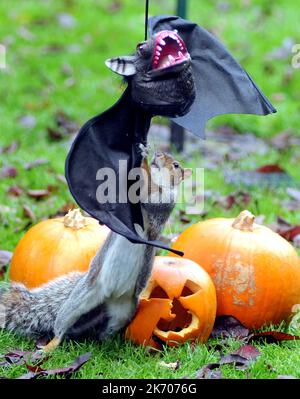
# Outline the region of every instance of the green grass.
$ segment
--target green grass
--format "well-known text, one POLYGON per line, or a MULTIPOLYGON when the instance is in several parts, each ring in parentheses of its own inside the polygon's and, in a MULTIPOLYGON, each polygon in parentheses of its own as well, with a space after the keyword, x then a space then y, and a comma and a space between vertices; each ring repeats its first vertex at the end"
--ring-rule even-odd
MULTIPOLYGON (((209 340, 209 346, 200 343, 193 350, 187 343, 178 348, 168 348, 161 354, 154 355, 148 353, 144 347, 134 347, 129 343, 124 343, 122 337, 118 336, 101 344, 89 343, 77 343, 73 342, 65 343, 55 351, 42 367, 46 369, 64 367, 72 363, 76 357, 87 352, 93 353, 91 359, 72 377, 90 379, 97 378, 177 378, 186 377, 195 378, 197 372, 203 365, 220 361, 220 351, 214 349, 214 345, 219 344, 218 340, 209 340), (167 363, 175 362, 180 360, 180 367, 175 372, 159 365, 163 361, 167 363)), ((249 378, 270 379, 275 378, 279 375, 291 375, 300 378, 300 351, 299 344, 292 342, 279 345, 275 344, 265 344, 256 345, 262 354, 256 361, 252 363, 246 371, 237 370, 231 365, 221 366, 222 378, 249 378)), ((5 352, 10 348, 32 349, 32 343, 12 335, 0 333, 0 352, 5 352)), ((0 375, 4 375, 10 378, 15 378, 27 372, 26 366, 15 366, 8 369, 0 369, 0 375)), ((238 348, 243 343, 235 339, 228 339, 222 344, 221 353, 225 354, 230 353, 238 348)))
MULTIPOLYGON (((23 214, 23 205, 28 205, 35 213, 37 221, 55 214, 60 207, 71 200, 67 186, 57 178, 64 173, 64 162, 70 144, 69 139, 54 143, 48 140, 47 127, 55 127, 55 115, 60 109, 80 125, 93 116, 109 107, 119 96, 123 89, 119 79, 105 67, 104 60, 112 56, 126 54, 134 50, 136 43, 143 40, 144 25, 143 2, 136 0, 121 0, 121 10, 112 13, 109 9, 110 0, 57 0, 38 2, 31 0, 12 0, 8 8, 3 1, 0 5, 0 42, 7 45, 7 69, 0 71, 0 147, 17 140, 21 145, 13 154, 0 154, 0 169, 5 165, 15 166, 19 172, 16 178, 0 179, 0 248, 13 251, 17 243, 24 233, 28 221, 23 214), (56 189, 48 198, 38 201, 27 196, 11 197, 6 192, 15 183, 25 190, 46 188, 49 184, 56 189), (60 28, 56 15, 63 12, 73 15, 77 24, 69 29, 60 28), (18 122, 23 115, 33 115, 37 124, 28 130, 18 122), (25 171, 25 164, 39 158, 47 159, 50 163, 25 171)), ((266 54, 281 46, 284 39, 291 38, 300 42, 300 27, 298 21, 298 4, 292 0, 281 0, 271 3, 266 0, 257 0, 248 3, 237 0, 230 1, 226 10, 216 8, 216 2, 189 0, 189 13, 191 19, 217 34, 242 64, 278 109, 278 113, 267 117, 247 116, 221 116, 208 123, 208 129, 227 124, 241 132, 250 132, 267 139, 287 129, 299 135, 300 70, 291 69, 292 54, 281 60, 267 60, 266 54)), ((93 357, 77 374, 77 378, 153 378, 193 376, 202 365, 218 360, 218 353, 204 345, 198 345, 193 352, 187 344, 177 349, 168 349, 160 356, 148 355, 145 350, 124 342, 121 336, 104 343, 64 343, 44 365, 48 367, 66 366, 78 355, 91 350, 93 357), (171 362, 179 359, 182 364, 174 373, 158 365, 160 361, 171 362)), ((281 374, 291 374, 300 378, 299 343, 287 343, 280 345, 259 345, 262 355, 247 372, 237 371, 231 366, 221 367, 225 378, 274 378, 281 374)), ((287 210, 282 204, 287 198, 286 189, 266 190, 256 188, 250 191, 252 198, 248 207, 253 213, 266 215, 265 223, 271 223, 279 215, 292 223, 299 222, 300 212, 287 210)), ((265 155, 252 154, 235 163, 226 164, 241 169, 248 169, 269 163, 278 163, 299 182, 300 170, 294 166, 300 161, 295 147, 279 152, 271 148, 265 155)), ((238 188, 224 183, 222 167, 205 171, 205 189, 217 191, 224 196, 238 188)), ((34 348, 34 342, 0 331, 0 354, 14 348, 34 348)), ((206 218, 218 216, 232 217, 240 211, 238 205, 227 211, 209 198, 205 204, 206 218)), ((151 14, 173 13, 174 1, 159 1, 151 0, 151 14)), ((176 211, 166 229, 166 233, 177 233, 187 226, 179 222, 176 211)), ((27 371, 24 367, 18 366, 5 370, 0 370, 0 374, 14 378, 27 371)), ((195 153, 185 161, 185 166, 202 167, 203 159, 195 153)), ((225 353, 234 350, 240 343, 230 339, 225 353)), ((192 216, 191 223, 200 218, 192 216)))

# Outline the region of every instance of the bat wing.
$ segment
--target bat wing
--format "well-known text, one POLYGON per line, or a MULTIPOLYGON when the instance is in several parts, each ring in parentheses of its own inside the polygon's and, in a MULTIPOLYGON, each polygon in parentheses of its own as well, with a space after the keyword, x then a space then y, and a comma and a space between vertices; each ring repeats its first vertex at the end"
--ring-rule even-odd
POLYGON ((150 18, 149 23, 151 34, 165 29, 170 30, 177 30, 179 34, 185 42, 191 57, 196 89, 196 98, 189 112, 184 116, 173 119, 175 123, 182 126, 200 137, 204 137, 204 133, 206 122, 213 117, 222 114, 250 114, 265 115, 276 112, 276 110, 247 73, 223 45, 223 44, 210 33, 196 24, 180 18, 176 16, 157 16, 150 18))
MULTIPOLYGON (((137 136, 136 131, 140 134, 144 127, 146 135, 149 128, 147 124, 138 125, 136 108, 132 102, 129 88, 127 88, 118 102, 108 110, 86 122, 79 132, 72 145, 66 161, 65 172, 70 191, 78 205, 93 217, 109 227, 113 231, 122 235, 135 243, 143 243, 170 250, 167 246, 158 241, 148 241, 140 237, 135 231, 135 224, 143 226, 141 207, 140 203, 131 203, 128 199, 128 188, 132 182, 128 181, 127 174, 132 168, 141 166, 141 157, 138 151, 137 140, 140 142, 142 134, 137 136), (112 173, 115 177, 111 182, 110 188, 115 187, 116 191, 112 190, 109 202, 103 201, 103 192, 98 190, 100 185, 103 181, 103 176, 99 176, 99 169, 108 175, 112 173), (121 204, 120 197, 121 190, 125 196, 125 201, 121 204), (119 161, 121 161, 121 165, 119 169, 119 161)), ((149 118, 149 124, 151 119, 145 114, 145 119, 149 118)), ((142 111, 138 111, 140 117, 142 111)))

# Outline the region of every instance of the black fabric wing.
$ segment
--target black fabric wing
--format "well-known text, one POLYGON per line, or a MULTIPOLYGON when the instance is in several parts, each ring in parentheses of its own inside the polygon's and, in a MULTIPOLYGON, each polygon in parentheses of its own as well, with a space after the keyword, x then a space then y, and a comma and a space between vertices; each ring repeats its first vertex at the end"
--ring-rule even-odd
POLYGON ((149 25, 151 35, 157 32, 165 29, 170 30, 177 30, 184 41, 191 56, 195 83, 196 85, 196 98, 189 112, 184 116, 173 119, 175 123, 182 126, 193 133, 201 137, 204 137, 205 126, 207 121, 215 116, 223 114, 253 114, 264 115, 277 112, 276 110, 246 72, 232 56, 219 40, 206 30, 194 23, 175 16, 162 15, 150 18, 149 25))
MULTIPOLYGON (((118 102, 112 107, 103 113, 89 120, 81 129, 74 141, 66 161, 66 176, 70 191, 78 205, 93 217, 109 227, 113 231, 124 236, 134 243, 143 243, 153 245, 160 248, 170 250, 170 248, 157 241, 146 241, 137 234, 134 225, 137 224, 143 227, 143 221, 140 203, 132 204, 128 200, 124 203, 119 202, 120 190, 124 190, 126 198, 130 184, 127 178, 127 172, 133 168, 141 166, 141 158, 137 145, 146 137, 151 119, 149 115, 138 112, 132 102, 129 88, 127 88, 118 102), (115 171, 116 177, 116 201, 99 203, 96 193, 101 181, 97 180, 97 171, 103 168, 109 168, 115 171), (123 162, 119 170, 119 160, 123 162)), ((181 255, 180 251, 172 251, 181 255)))

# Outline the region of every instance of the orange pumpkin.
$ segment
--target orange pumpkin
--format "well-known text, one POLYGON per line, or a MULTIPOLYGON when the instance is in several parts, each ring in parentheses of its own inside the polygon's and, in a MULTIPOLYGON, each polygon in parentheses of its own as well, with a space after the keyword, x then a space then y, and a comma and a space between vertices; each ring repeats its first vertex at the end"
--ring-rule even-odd
POLYGON ((137 312, 134 318, 126 330, 125 337, 137 344, 152 346, 158 348, 157 338, 171 346, 175 346, 188 340, 197 340, 204 343, 208 338, 214 325, 216 313, 216 294, 214 285, 210 277, 200 266, 189 260, 164 256, 156 256, 151 276, 147 285, 142 293, 137 312))
POLYGON ((83 217, 78 209, 68 211, 68 213, 65 217, 46 220, 39 223, 30 229, 20 241, 17 246, 13 255, 10 271, 10 279, 16 282, 20 282, 24 284, 29 288, 36 287, 53 279, 64 274, 74 271, 86 271, 92 258, 94 257, 97 251, 104 242, 110 230, 105 226, 99 225, 98 221, 90 217, 83 217))
POLYGON ((255 218, 249 211, 244 211, 235 219, 218 218, 196 223, 185 230, 174 243, 173 248, 184 252, 184 257, 199 263, 211 276, 216 286, 218 307, 216 315, 230 315, 235 317, 248 328, 259 328, 268 323, 277 324, 291 315, 293 305, 300 303, 300 263, 298 255, 290 243, 268 228, 254 223, 255 218))

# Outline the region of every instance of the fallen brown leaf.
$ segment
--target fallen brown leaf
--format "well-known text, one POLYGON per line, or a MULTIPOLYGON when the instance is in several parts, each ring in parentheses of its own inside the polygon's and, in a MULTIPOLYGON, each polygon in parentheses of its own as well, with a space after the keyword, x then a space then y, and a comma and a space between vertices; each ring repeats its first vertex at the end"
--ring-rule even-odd
POLYGON ((260 352, 256 347, 252 345, 246 344, 237 349, 234 353, 235 354, 243 357, 247 359, 248 360, 253 360, 257 358, 261 353, 260 352))
POLYGON ((19 142, 17 141, 13 141, 12 143, 6 146, 2 147, 0 147, 0 154, 10 154, 16 151, 19 147, 19 142))
POLYGON ((247 344, 242 346, 232 353, 222 355, 219 362, 211 363, 204 366, 196 373, 196 378, 203 379, 218 379, 222 378, 220 366, 225 365, 234 365, 237 369, 244 370, 248 368, 251 362, 255 361, 257 357, 261 355, 260 351, 255 347, 251 345, 247 344))
POLYGON ((7 268, 11 260, 13 254, 11 252, 7 251, 0 250, 0 279, 3 279, 7 270, 7 268))
POLYGON ((224 197, 222 197, 216 200, 216 203, 228 210, 232 208, 235 205, 240 206, 238 207, 242 208, 246 207, 249 204, 251 200, 251 196, 248 192, 242 191, 239 191, 232 193, 224 197))
POLYGON ((34 213, 30 208, 28 205, 25 204, 21 207, 23 207, 23 211, 24 217, 29 219, 33 222, 35 222, 36 218, 35 214, 34 213))
POLYGON ((269 164, 260 167, 256 169, 256 172, 261 173, 286 173, 284 169, 282 169, 279 165, 275 164, 269 164))
POLYGON ((29 361, 38 361, 39 365, 47 359, 42 353, 38 352, 24 351, 19 349, 15 349, 3 355, 0 355, 0 360, 2 359, 4 360, 0 361, 0 366, 5 368, 10 367, 14 365, 22 365, 29 361))
POLYGON ((56 376, 63 376, 68 377, 72 374, 76 372, 90 359, 91 355, 91 353, 87 353, 83 355, 82 355, 75 359, 75 361, 69 366, 62 368, 53 369, 47 370, 41 368, 37 368, 38 371, 31 371, 34 370, 34 366, 30 366, 27 368, 32 370, 29 372, 17 378, 20 379, 35 379, 39 377, 56 376))
POLYGON ((250 361, 245 358, 236 354, 229 354, 221 357, 219 365, 228 365, 232 364, 236 366, 235 367, 239 369, 244 370, 247 368, 248 368, 249 362, 250 361))
POLYGON ((204 366, 200 369, 197 371, 196 376, 197 379, 221 379, 222 377, 221 370, 219 369, 220 365, 219 363, 212 363, 204 366))
POLYGON ((10 262, 13 254, 11 253, 13 252, 2 250, 0 250, 0 266, 7 266, 10 262))
POLYGON ((0 177, 3 178, 9 178, 7 177, 13 178, 17 176, 18 175, 18 171, 15 167, 9 166, 3 166, 1 170, 0 171, 0 177))
POLYGON ((21 196, 23 193, 23 189, 17 185, 12 185, 14 186, 9 187, 8 191, 7 191, 9 195, 17 197, 21 196))
POLYGON ((300 337, 290 334, 280 332, 276 331, 269 331, 267 332, 255 333, 249 336, 248 341, 249 342, 256 342, 263 341, 267 343, 279 343, 283 341, 291 341, 300 340, 300 337))
POLYGON ((58 127, 62 128, 65 134, 69 134, 69 135, 77 133, 79 129, 79 126, 76 121, 72 120, 69 116, 62 111, 57 111, 56 115, 55 116, 55 120, 58 127))
POLYGON ((53 141, 60 141, 64 138, 64 134, 58 129, 55 129, 51 127, 47 127, 48 138, 53 141))
POLYGON ((220 316, 216 318, 216 319, 213 331, 212 330, 211 337, 214 338, 226 338, 230 337, 239 338, 243 338, 247 337, 249 333, 249 329, 248 329, 241 324, 238 320, 231 316, 220 316))
POLYGON ((45 165, 49 163, 49 160, 45 159, 37 159, 31 162, 26 164, 24 168, 26 169, 24 170, 30 170, 38 166, 45 165))
POLYGON ((47 189, 36 189, 34 190, 29 190, 27 191, 27 195, 32 198, 39 199, 41 199, 49 196, 50 195, 50 191, 47 189))

